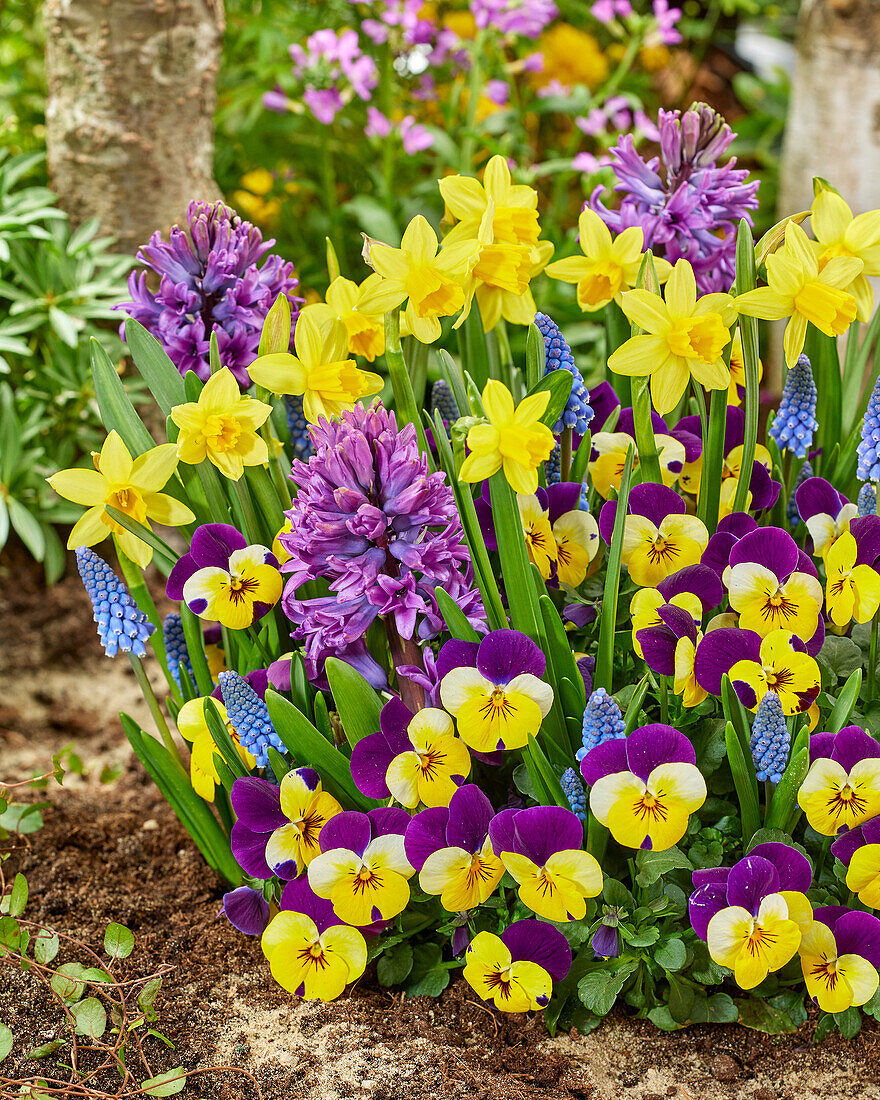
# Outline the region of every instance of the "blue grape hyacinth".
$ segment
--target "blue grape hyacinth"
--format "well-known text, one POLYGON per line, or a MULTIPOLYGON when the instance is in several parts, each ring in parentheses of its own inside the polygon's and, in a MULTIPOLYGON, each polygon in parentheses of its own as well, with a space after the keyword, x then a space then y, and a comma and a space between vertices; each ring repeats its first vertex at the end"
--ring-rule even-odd
POLYGON ((269 762, 268 751, 270 745, 283 754, 286 750, 271 721, 265 702, 249 684, 235 671, 220 672, 218 679, 229 720, 237 732, 240 744, 252 754, 260 767, 267 767, 269 762))
POLYGON ((78 547, 76 551, 77 566, 85 588, 93 607, 93 616, 98 628, 98 635, 107 656, 114 657, 120 652, 127 652, 142 658, 146 653, 145 643, 156 628, 139 608, 125 585, 116 575, 110 566, 91 549, 86 547, 78 547))
POLYGON ((442 419, 448 427, 460 418, 460 413, 453 393, 448 383, 443 379, 439 379, 432 385, 430 407, 432 419, 435 412, 439 411, 442 419))
POLYGON ((536 314, 534 323, 543 336, 546 353, 545 375, 559 369, 568 370, 573 376, 572 390, 561 416, 554 426, 554 431, 557 435, 565 429, 571 429, 579 435, 584 435, 594 414, 589 402, 589 394, 569 346, 564 339, 558 327, 549 316, 540 312, 536 314))
POLYGON ((163 638, 168 669, 178 686, 181 687, 180 668, 184 668, 191 683, 195 684, 195 678, 186 643, 181 614, 171 613, 166 616, 163 625, 163 638))
POLYGON ((582 821, 586 821, 587 807, 586 793, 580 777, 573 768, 568 768, 561 776, 560 783, 573 813, 582 821))
POLYGON ((598 688, 589 696, 583 719, 582 734, 583 746, 576 754, 577 759, 581 759, 595 746, 611 739, 625 737, 625 724, 621 710, 616 701, 607 692, 605 688, 598 688))
POLYGON ((870 482, 880 481, 880 378, 878 378, 868 402, 862 430, 862 437, 857 449, 858 457, 858 466, 857 475, 860 480, 870 482))
POLYGON ((762 782, 767 780, 775 784, 780 782, 788 761, 790 738, 780 699, 776 692, 768 691, 760 700, 753 723, 750 747, 756 771, 756 778, 762 782))
POLYGON ((802 466, 796 478, 789 497, 787 507, 787 517, 790 528, 795 529, 801 521, 799 512, 796 501, 796 493, 798 488, 808 479, 814 476, 810 461, 805 461, 802 466))
POLYGON ((288 430, 295 457, 305 462, 314 454, 314 448, 309 429, 308 421, 305 416, 302 397, 292 396, 286 396, 284 400, 288 430))
POLYGON ((817 392, 809 358, 801 354, 796 364, 787 374, 778 411, 769 431, 780 450, 788 450, 797 458, 805 458, 812 444, 814 433, 819 426, 815 416, 817 400, 817 392))
POLYGON ((877 495, 875 486, 871 483, 867 483, 862 486, 859 492, 857 500, 858 516, 861 517, 877 514, 877 495))

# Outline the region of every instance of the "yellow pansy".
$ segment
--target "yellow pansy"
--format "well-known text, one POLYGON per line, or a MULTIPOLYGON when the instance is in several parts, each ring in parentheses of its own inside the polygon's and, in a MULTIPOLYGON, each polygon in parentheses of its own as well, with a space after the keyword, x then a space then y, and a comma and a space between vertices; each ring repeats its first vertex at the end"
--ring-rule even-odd
POLYGON ((150 530, 150 520, 163 525, 177 527, 193 522, 196 517, 188 507, 170 495, 161 492, 178 465, 177 446, 172 443, 160 445, 133 459, 119 434, 114 430, 109 433, 99 454, 93 454, 94 469, 74 468, 58 472, 47 479, 52 488, 61 496, 88 509, 73 527, 67 543, 68 549, 96 545, 113 532, 123 553, 143 569, 152 561, 153 550, 149 545, 122 527, 105 512, 106 507, 113 507, 150 530))
POLYGON ((342 993, 345 987, 363 974, 367 960, 367 947, 362 933, 356 929, 340 924, 330 926, 321 931, 309 915, 285 910, 276 914, 263 933, 261 945, 274 979, 288 992, 301 995, 306 999, 334 1000, 342 993))
MULTIPOLYGON (((728 405, 740 407, 745 387, 745 367, 741 332, 738 326, 734 332, 730 360, 731 381, 727 401, 728 405)), ((763 363, 759 358, 758 363, 758 377, 759 383, 763 376, 763 363)))
POLYGON ((483 390, 482 401, 488 423, 478 424, 470 429, 467 438, 467 445, 471 452, 464 461, 459 474, 460 480, 468 482, 482 481, 503 469, 506 478, 516 493, 534 495, 538 485, 538 466, 550 456, 555 442, 552 432, 540 419, 549 404, 549 390, 525 397, 515 408, 511 393, 503 383, 490 379, 483 390))
MULTIPOLYGON (((880 978, 874 965, 860 954, 839 952, 835 935, 829 927, 820 920, 814 920, 802 937, 799 949, 803 976, 808 993, 823 1011, 831 1013, 845 1012, 849 1007, 863 1005, 873 997, 880 983, 880 978)), ((865 920, 872 932, 875 922, 866 915, 865 920)))
MULTIPOLYGON (((192 744, 190 764, 191 783, 194 791, 209 802, 214 800, 216 786, 220 781, 214 759, 215 753, 220 755, 209 729, 205 712, 207 702, 205 698, 190 699, 182 705, 177 718, 177 727, 182 737, 192 744)), ((249 771, 255 767, 255 757, 239 743, 238 733, 229 720, 226 708, 222 701, 214 699, 212 701, 234 744, 243 764, 249 771)))
POLYGON ((707 937, 709 952, 713 961, 734 971, 735 980, 742 989, 751 989, 760 984, 769 973, 780 969, 794 957, 801 942, 801 929, 791 917, 786 899, 779 893, 772 893, 762 899, 756 917, 743 906, 729 906, 716 913, 709 923, 707 937))
POLYGON ((826 606, 832 622, 839 627, 847 626, 852 620, 860 624, 870 621, 880 607, 880 575, 868 564, 856 564, 858 548, 854 536, 848 531, 839 535, 825 555, 826 577, 826 606))
POLYGON ((840 256, 855 257, 863 262, 862 270, 844 290, 855 298, 857 305, 857 318, 867 323, 873 310, 873 291, 868 278, 880 275, 880 210, 873 210, 854 217, 850 207, 838 193, 824 187, 814 199, 811 209, 811 224, 818 246, 818 265, 821 272, 830 260, 840 256))

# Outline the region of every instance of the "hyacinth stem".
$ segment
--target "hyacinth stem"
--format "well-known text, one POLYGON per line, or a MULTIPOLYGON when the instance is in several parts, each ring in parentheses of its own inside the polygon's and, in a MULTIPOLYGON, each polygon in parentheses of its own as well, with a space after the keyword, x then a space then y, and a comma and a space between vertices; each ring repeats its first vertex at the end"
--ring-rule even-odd
POLYGON ((180 752, 171 734, 157 698, 140 659, 130 652, 128 655, 143 696, 153 718, 162 741, 172 758, 186 775, 186 771, 180 752))
POLYGON ((385 358, 392 384, 396 410, 400 421, 411 423, 415 426, 419 448, 428 456, 429 468, 433 466, 424 428, 420 419, 410 376, 401 346, 400 333, 400 317, 399 308, 385 314, 385 358))
POLYGON ((712 391, 703 461, 702 479, 698 504, 698 515, 709 531, 714 531, 717 526, 722 478, 727 407, 727 391, 722 388, 712 391))
MULTIPOLYGON (((393 665, 395 669, 403 665, 413 665, 419 668, 423 668, 420 646, 411 638, 407 639, 400 637, 393 615, 383 617, 393 665)), ((408 678, 397 676, 397 684, 401 699, 411 711, 416 712, 425 707, 426 703, 424 689, 408 678)))
POLYGON ((867 698, 870 703, 874 698, 876 670, 878 647, 878 624, 880 624, 880 611, 878 611, 872 619, 869 653, 869 663, 867 681, 867 698))
MULTIPOLYGON (((760 398, 759 389, 759 351, 757 318, 741 316, 739 322, 742 343, 745 381, 744 412, 745 421, 742 462, 733 507, 735 512, 744 511, 752 473, 758 430, 760 398)), ((753 236, 748 222, 743 218, 740 223, 737 237, 735 290, 738 296, 756 287, 756 272, 753 236)))
POLYGON ((650 377, 632 377, 631 382, 635 436, 641 473, 644 482, 662 483, 659 459, 651 416, 650 377))
POLYGON ((560 441, 560 463, 561 471, 560 480, 566 483, 569 479, 572 461, 572 444, 573 428, 565 428, 561 434, 560 441))

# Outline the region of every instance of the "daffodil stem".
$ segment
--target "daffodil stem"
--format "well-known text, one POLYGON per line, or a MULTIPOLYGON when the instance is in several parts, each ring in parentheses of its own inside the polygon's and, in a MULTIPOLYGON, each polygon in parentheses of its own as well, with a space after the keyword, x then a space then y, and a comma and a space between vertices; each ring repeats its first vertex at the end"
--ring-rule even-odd
POLYGON ((235 493, 245 521, 246 534, 251 544, 261 542, 260 525, 246 481, 243 476, 237 480, 233 482, 235 493))
MULTIPOLYGON (((759 358, 758 327, 756 318, 743 315, 738 319, 742 343, 745 384, 744 413, 745 420, 742 463, 733 506, 734 511, 745 511, 747 496, 751 480, 758 431, 759 409, 759 358)), ((735 289, 737 296, 746 293, 756 288, 757 279, 753 235, 749 224, 744 217, 738 227, 736 247, 736 266, 735 289)))
POLYGON ((222 489, 216 472, 207 459, 196 466, 197 473, 205 493, 212 522, 219 523, 227 522, 229 515, 229 506, 222 489))
POLYGON ((640 469, 643 482, 662 483, 659 459, 651 416, 650 381, 649 377, 632 377, 631 384, 635 435, 640 469))
POLYGON ((727 401, 727 391, 723 389, 712 390, 706 438, 704 442, 703 466, 698 507, 698 515, 711 533, 717 526, 719 509, 724 453, 727 401))
POLYGON ((878 644, 878 623, 880 623, 880 611, 878 611, 872 619, 869 653, 869 663, 867 679, 867 699, 869 704, 874 698, 878 644))
POLYGON ((385 314, 385 357, 393 390, 396 410, 400 421, 414 423, 420 448, 428 457, 430 466, 432 462, 423 425, 419 415, 411 380, 401 346, 399 308, 385 314))
POLYGON ((568 481, 571 469, 572 455, 572 442, 573 428, 565 428, 561 434, 560 443, 560 470, 561 468, 560 480, 564 482, 568 481))
POLYGON ((338 218, 338 208, 336 190, 336 181, 331 149, 328 138, 328 126, 321 126, 320 156, 320 167, 324 194, 323 198, 328 213, 329 225, 329 236, 338 256, 338 244, 336 237, 338 218))
POLYGON ((129 658, 143 696, 152 716, 162 741, 174 761, 186 775, 186 771, 179 750, 171 734, 157 698, 140 659, 133 654, 129 653, 129 658))

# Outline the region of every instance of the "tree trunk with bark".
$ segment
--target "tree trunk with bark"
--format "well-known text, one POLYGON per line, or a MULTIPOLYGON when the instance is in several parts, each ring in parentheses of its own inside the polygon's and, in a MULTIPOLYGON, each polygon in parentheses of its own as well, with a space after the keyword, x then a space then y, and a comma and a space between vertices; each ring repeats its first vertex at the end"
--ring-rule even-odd
POLYGON ((103 231, 117 238, 119 250, 132 252, 155 232, 183 219, 187 204, 193 199, 214 200, 222 197, 213 178, 214 122, 217 77, 224 21, 222 0, 44 0, 48 88, 47 137, 50 182, 74 224, 98 216, 103 231))

